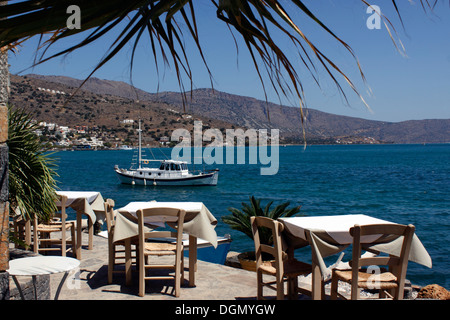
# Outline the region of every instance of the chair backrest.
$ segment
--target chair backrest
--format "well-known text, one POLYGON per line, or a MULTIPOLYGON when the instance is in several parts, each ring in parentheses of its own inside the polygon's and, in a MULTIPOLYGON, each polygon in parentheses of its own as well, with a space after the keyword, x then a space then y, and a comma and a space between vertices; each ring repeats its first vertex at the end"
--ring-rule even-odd
POLYGON ((174 208, 149 208, 147 209, 141 209, 137 211, 138 224, 139 232, 139 242, 142 243, 148 238, 154 238, 175 237, 177 241, 177 245, 182 243, 183 229, 184 218, 186 213, 185 210, 174 208), (157 222, 164 222, 176 230, 176 232, 168 231, 159 231, 145 232, 144 226, 146 217, 155 217, 157 222))
POLYGON ((58 196, 60 203, 60 210, 54 213, 54 216, 57 217, 61 218, 61 223, 63 223, 64 224, 67 218, 66 210, 67 196, 63 195, 58 195, 58 196))
POLYGON ((115 224, 114 209, 115 204, 114 200, 110 199, 106 199, 104 203, 105 217, 106 215, 107 231, 109 235, 113 230, 112 230, 115 224))
POLYGON ((405 279, 410 249, 411 249, 411 244, 415 229, 414 225, 384 224, 379 224, 375 225, 356 225, 350 229, 350 233, 353 237, 352 278, 355 279, 358 277, 358 270, 363 266, 389 266, 391 271, 397 278, 397 282, 403 284, 405 279), (361 257, 362 246, 361 237, 371 235, 378 235, 386 237, 393 235, 394 236, 402 236, 403 238, 400 254, 399 256, 371 257, 361 257))
POLYGON ((256 266, 257 270, 262 263, 262 253, 267 253, 273 256, 275 260, 275 267, 277 271, 283 270, 282 265, 284 260, 286 259, 287 255, 282 249, 282 241, 281 234, 284 228, 284 226, 281 222, 265 217, 254 216, 250 218, 255 247, 256 266), (273 241, 273 245, 263 244, 260 241, 260 227, 271 229, 273 241))

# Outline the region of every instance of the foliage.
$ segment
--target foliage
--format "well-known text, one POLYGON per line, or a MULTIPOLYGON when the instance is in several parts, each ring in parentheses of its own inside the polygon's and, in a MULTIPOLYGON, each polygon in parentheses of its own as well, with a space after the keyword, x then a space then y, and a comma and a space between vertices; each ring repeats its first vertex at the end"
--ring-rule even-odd
MULTIPOLYGON (((63 55, 90 44, 118 29, 107 52, 86 80, 98 69, 113 58, 122 49, 132 45, 130 71, 132 71, 135 51, 143 37, 148 36, 155 64, 158 66, 158 59, 162 59, 165 65, 173 64, 180 87, 184 91, 182 76, 187 76, 192 86, 192 72, 185 46, 186 40, 190 37, 204 62, 206 69, 210 73, 202 48, 196 21, 196 2, 189 0, 97 0, 39 0, 17 1, 11 0, 0 10, 0 48, 14 48, 22 42, 35 35, 40 35, 43 42, 46 32, 51 36, 41 47, 43 52, 40 56, 36 53, 37 62, 40 63, 57 56, 63 55), (44 57, 51 45, 65 38, 88 30, 83 39, 48 57, 44 57), (67 8, 75 4, 80 10, 82 24, 81 29, 71 28, 67 25, 67 8)), ((268 78, 268 82, 278 94, 287 96, 293 93, 300 99, 300 108, 304 103, 304 94, 301 80, 294 66, 286 54, 288 50, 282 50, 280 45, 286 43, 285 39, 292 43, 300 61, 310 73, 317 84, 319 71, 315 65, 321 66, 346 99, 341 81, 345 83, 366 103, 348 76, 321 50, 292 17, 300 17, 299 22, 307 21, 320 27, 333 41, 337 41, 354 60, 363 80, 364 76, 358 61, 349 45, 332 31, 302 0, 281 1, 277 0, 208 0, 216 10, 215 17, 229 28, 230 32, 236 31, 243 41, 253 60, 254 66, 265 90, 264 72, 268 78)), ((381 14, 385 26, 396 47, 402 47, 400 42, 394 38, 396 33, 394 26, 387 17, 381 14)), ((420 0, 423 10, 433 10, 438 0, 420 0)), ((403 24, 398 7, 398 0, 392 0, 392 5, 403 24)), ((366 0, 359 0, 363 6, 371 6, 366 0)))
MULTIPOLYGON (((266 205, 264 209, 261 206, 261 200, 251 196, 250 199, 250 204, 243 202, 242 205, 242 211, 231 207, 227 209, 233 214, 222 217, 222 221, 228 224, 233 229, 242 232, 253 240, 252 230, 250 222, 250 216, 261 216, 270 218, 274 220, 284 217, 290 217, 297 214, 300 210, 300 206, 288 209, 290 202, 286 202, 278 205, 273 209, 269 210, 273 203, 273 201, 271 201, 266 205)), ((260 232, 260 243, 269 245, 274 244, 270 230, 261 227, 260 232)))
POLYGON ((39 138, 34 132, 39 126, 32 121, 31 116, 22 109, 15 109, 8 106, 8 139, 7 143, 9 151, 9 198, 11 213, 15 210, 21 214, 25 218, 31 218, 36 215, 43 220, 48 219, 56 210, 55 199, 56 201, 56 167, 55 160, 50 157, 49 150, 46 145, 42 145, 39 138))

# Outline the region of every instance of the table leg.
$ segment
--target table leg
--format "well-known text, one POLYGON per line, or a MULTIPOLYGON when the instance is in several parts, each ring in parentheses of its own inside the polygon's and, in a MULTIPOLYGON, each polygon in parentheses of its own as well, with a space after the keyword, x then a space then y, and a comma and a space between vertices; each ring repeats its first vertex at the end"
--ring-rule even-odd
MULTIPOLYGON (((13 275, 12 277, 17 288, 19 292, 20 296, 22 300, 25 300, 25 298, 19 282, 16 277, 16 276, 13 275)), ((34 274, 32 277, 33 288, 34 290, 34 300, 38 300, 37 291, 37 278, 34 274)), ((56 301, 61 289, 63 282, 67 276, 67 272, 66 274, 58 288, 57 294, 55 298, 56 301)))
POLYGON ((16 276, 13 275, 12 277, 16 286, 18 290, 22 300, 25 300, 20 284, 16 277, 16 276))
POLYGON ((312 299, 315 300, 321 300, 322 296, 322 278, 320 269, 319 265, 313 262, 312 265, 312 299))
POLYGON ((77 224, 76 247, 76 258, 80 260, 81 260, 81 255, 82 237, 82 213, 78 212, 77 213, 77 224))
POLYGON ((319 264, 317 254, 311 240, 311 235, 307 232, 307 237, 310 244, 311 250, 311 261, 312 271, 311 296, 312 300, 320 300, 323 298, 322 295, 322 291, 324 291, 323 287, 324 283, 322 280, 322 275, 319 264))
POLYGON ((94 228, 94 224, 91 220, 89 216, 88 215, 87 221, 88 219, 88 227, 89 235, 88 250, 92 250, 93 248, 93 242, 94 228))
POLYGON ((126 280, 126 284, 127 286, 131 285, 132 279, 132 274, 131 269, 132 263, 131 244, 131 240, 132 239, 128 238, 124 240, 125 252, 125 268, 126 280))
POLYGON ((38 300, 37 295, 37 286, 36 284, 37 280, 35 275, 33 275, 32 278, 33 285, 34 291, 34 300, 38 300))
POLYGON ((194 287, 195 287, 195 273, 197 270, 197 238, 193 236, 189 235, 189 286, 194 287))
POLYGON ((63 278, 61 280, 56 292, 54 300, 58 300, 59 295, 63 285, 64 284, 66 279, 68 275, 68 272, 65 272, 63 278))

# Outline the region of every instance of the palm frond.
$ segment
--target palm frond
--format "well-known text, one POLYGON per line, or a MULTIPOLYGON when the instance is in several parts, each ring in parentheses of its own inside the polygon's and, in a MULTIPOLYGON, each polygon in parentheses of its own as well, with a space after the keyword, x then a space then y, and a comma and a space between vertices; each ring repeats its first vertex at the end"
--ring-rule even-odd
MULTIPOLYGON (((35 35, 41 35, 42 53, 36 60, 36 64, 72 52, 93 42, 118 29, 119 32, 101 60, 88 76, 85 81, 121 51, 127 43, 131 43, 133 48, 129 67, 132 72, 135 51, 145 32, 149 37, 155 65, 159 68, 159 53, 166 66, 172 64, 185 102, 185 87, 183 79, 187 76, 192 90, 193 76, 184 42, 188 38, 194 42, 209 73, 212 87, 212 78, 199 38, 193 0, 96 0, 34 0, 18 1, 10 0, 0 11, 0 48, 11 47, 18 43, 35 35), (93 30, 84 39, 53 55, 45 56, 51 46, 63 39, 86 30, 93 30), (66 10, 69 5, 77 5, 81 8, 82 18, 82 29, 69 29, 66 25, 66 10), (51 37, 44 42, 43 35, 48 33, 51 37), (188 31, 185 35, 182 30, 188 31), (181 22, 185 28, 180 27, 181 22)), ((299 98, 302 123, 304 118, 303 109, 306 101, 302 82, 297 69, 279 45, 285 41, 277 36, 280 32, 294 45, 302 63, 311 74, 315 82, 319 84, 316 76, 317 66, 321 66, 326 72, 346 101, 347 97, 342 82, 346 84, 360 99, 365 105, 369 107, 354 83, 338 65, 315 44, 302 30, 291 17, 290 13, 302 12, 308 20, 316 24, 341 45, 354 59, 362 80, 365 81, 364 73, 355 54, 349 45, 337 35, 301 0, 282 1, 276 0, 209 0, 216 8, 217 18, 241 36, 250 55, 264 91, 266 93, 265 71, 268 81, 278 96, 288 96, 293 94, 299 98), (287 9, 282 5, 286 4, 294 4, 287 9), (271 35, 276 31, 278 32, 276 38, 271 35)), ((393 23, 382 14, 383 22, 395 46, 399 49, 403 49, 401 42, 398 38, 393 23)), ((419 0, 425 11, 434 9, 439 0, 419 0)), ((403 26, 403 21, 396 0, 390 0, 403 26)), ((363 4, 369 6, 367 0, 360 0, 363 4)), ((266 109, 269 118, 271 113, 266 109)))
POLYGON ((8 139, 7 143, 9 151, 9 200, 12 211, 20 212, 26 218, 31 218, 37 216, 42 219, 46 219, 52 215, 56 209, 55 203, 56 197, 56 165, 55 161, 40 142, 34 131, 39 127, 33 122, 31 116, 21 109, 8 108, 8 139))
MULTIPOLYGON (((289 217, 297 214, 300 210, 300 206, 289 209, 287 207, 291 204, 287 202, 277 205, 274 209, 270 210, 273 203, 271 200, 263 209, 261 206, 261 199, 257 199, 253 196, 251 196, 248 203, 243 202, 241 210, 231 207, 227 209, 233 214, 222 217, 222 221, 227 224, 233 229, 243 233, 253 240, 252 228, 250 221, 250 217, 255 216, 261 216, 270 218, 275 220, 284 217, 289 217)), ((272 244, 273 242, 271 231, 266 228, 259 228, 261 244, 272 244)))

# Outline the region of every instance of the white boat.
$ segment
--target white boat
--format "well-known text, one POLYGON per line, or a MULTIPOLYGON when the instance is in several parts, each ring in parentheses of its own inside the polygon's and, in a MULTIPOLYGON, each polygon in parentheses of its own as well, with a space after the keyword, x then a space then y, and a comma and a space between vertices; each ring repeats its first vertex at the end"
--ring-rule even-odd
POLYGON ((141 139, 141 124, 139 120, 139 137, 138 160, 138 167, 127 169, 119 168, 117 164, 114 169, 121 183, 134 185, 179 186, 213 186, 217 185, 218 179, 218 169, 203 171, 197 173, 193 173, 189 171, 186 161, 168 160, 150 160, 142 158, 141 139), (149 164, 156 161, 160 162, 159 167, 143 167, 142 164, 149 164))
POLYGON ((119 150, 133 150, 135 149, 127 145, 123 145, 121 146, 120 146, 119 150))

